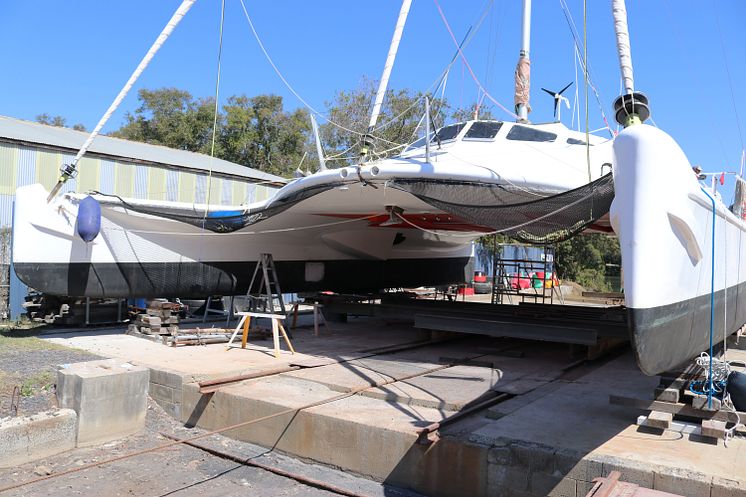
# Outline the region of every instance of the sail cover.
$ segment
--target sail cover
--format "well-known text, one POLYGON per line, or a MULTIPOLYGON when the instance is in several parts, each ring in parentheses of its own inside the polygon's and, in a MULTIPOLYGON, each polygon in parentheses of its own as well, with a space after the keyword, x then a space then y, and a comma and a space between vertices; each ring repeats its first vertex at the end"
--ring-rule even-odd
POLYGON ((517 186, 438 180, 399 180, 390 186, 408 192, 434 207, 477 225, 487 227, 525 243, 540 244, 556 243, 568 239, 584 230, 608 212, 614 195, 612 174, 608 174, 595 181, 575 189, 535 200, 507 204, 497 200, 504 197, 504 190, 509 189, 518 197, 522 194, 517 186), (503 190, 499 195, 497 189, 503 190))

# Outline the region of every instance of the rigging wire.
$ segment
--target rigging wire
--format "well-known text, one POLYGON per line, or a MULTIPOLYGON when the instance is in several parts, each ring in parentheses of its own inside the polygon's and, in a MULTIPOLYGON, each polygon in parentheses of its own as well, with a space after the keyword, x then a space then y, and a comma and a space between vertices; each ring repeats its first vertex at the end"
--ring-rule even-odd
POLYGON ((516 114, 509 110, 492 96, 487 91, 476 76, 464 54, 462 48, 460 47, 440 5, 437 0, 433 0, 436 6, 440 16, 452 40, 456 46, 459 54, 470 74, 472 78, 482 92, 484 92, 485 96, 514 119, 519 118, 516 114))
POLYGON ((588 181, 591 181, 590 145, 589 128, 589 122, 588 93, 589 82, 587 48, 587 0, 583 0, 583 43, 584 53, 583 57, 584 75, 584 90, 585 100, 584 104, 585 108, 585 130, 586 154, 588 174, 588 181))
POLYGON ((219 32, 219 37, 217 61, 215 91, 215 99, 212 138, 207 184, 206 204, 203 223, 207 216, 210 202, 212 181, 212 168, 215 150, 219 104, 219 95, 221 68, 223 37, 225 14, 225 0, 221 0, 221 14, 219 32))
POLYGON ((585 67, 586 61, 582 59, 580 55, 581 49, 581 44, 575 23, 570 12, 565 0, 560 0, 560 4, 570 31, 574 41, 578 55, 578 58, 583 66, 583 70, 588 72, 588 84, 594 94, 602 119, 612 138, 616 135, 615 134, 608 122, 600 94, 600 93, 593 83, 590 66, 585 67))
POLYGON ((746 147, 744 144, 743 134, 741 129, 740 120, 736 104, 735 96, 733 88, 732 79, 730 71, 721 28, 719 18, 717 6, 717 2, 713 2, 716 24, 717 29, 718 31, 720 44, 723 55, 724 64, 728 81, 733 109, 735 115, 738 132, 741 145, 742 151, 746 151, 746 147))

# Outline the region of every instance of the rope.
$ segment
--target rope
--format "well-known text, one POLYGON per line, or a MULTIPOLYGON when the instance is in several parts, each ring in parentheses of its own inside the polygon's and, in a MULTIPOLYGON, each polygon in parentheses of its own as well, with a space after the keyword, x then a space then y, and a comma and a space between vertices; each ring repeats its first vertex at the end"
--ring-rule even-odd
POLYGON ((436 6, 440 16, 452 40, 456 46, 459 54, 474 81, 478 87, 484 94, 488 98, 495 104, 513 118, 515 119, 519 118, 516 114, 509 110, 489 94, 476 76, 457 41, 451 28, 437 0, 433 0, 436 6))
POLYGON ((711 409, 712 403, 713 379, 712 381, 713 362, 712 358, 713 354, 714 311, 715 277, 715 240, 716 207, 715 200, 704 188, 700 187, 702 192, 709 198, 712 204, 712 221, 711 254, 711 281, 710 310, 709 346, 709 369, 708 408, 711 409))
POLYGON ((727 55, 720 26, 718 11, 717 6, 717 2, 713 2, 713 9, 715 13, 715 17, 721 48, 723 54, 724 64, 729 85, 731 100, 735 117, 742 150, 746 150, 746 146, 744 144, 743 134, 741 129, 740 120, 736 104, 735 96, 733 88, 731 73, 730 73, 727 55))
POLYGON ((78 162, 87 151, 104 126, 129 92, 139 77, 146 68, 172 32, 192 6, 196 0, 183 0, 183 1, 134 71, 112 103, 97 124, 73 159, 68 169, 62 174, 57 183, 48 196, 47 202, 54 198, 59 191, 62 185, 73 175, 78 162))
POLYGON ((591 180, 590 157, 589 118, 588 97, 589 93, 588 90, 589 84, 587 48, 587 0, 583 0, 583 44, 584 52, 583 56, 584 76, 584 81, 585 131, 586 152, 588 179, 590 183, 591 180))
POLYGON ((261 40, 249 15, 245 5, 244 0, 240 0, 241 5, 250 28, 261 50, 268 62, 282 82, 295 97, 307 108, 313 113, 331 124, 339 128, 362 137, 363 133, 353 130, 333 121, 310 105, 292 86, 282 74, 272 59, 261 40))

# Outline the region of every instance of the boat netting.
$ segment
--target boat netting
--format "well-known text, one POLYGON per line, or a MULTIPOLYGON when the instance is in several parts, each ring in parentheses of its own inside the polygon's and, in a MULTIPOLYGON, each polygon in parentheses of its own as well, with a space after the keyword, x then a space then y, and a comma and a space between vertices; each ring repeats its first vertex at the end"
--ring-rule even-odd
POLYGON ((429 205, 474 224, 492 229, 525 243, 538 244, 556 243, 568 239, 584 230, 608 212, 614 196, 613 179, 610 172, 597 180, 578 188, 535 200, 505 204, 505 188, 517 188, 508 186, 473 182, 417 179, 411 180, 396 180, 391 186, 410 193, 429 205))
MULTIPOLYGON (((565 240, 582 231, 608 212, 614 195, 612 177, 610 173, 595 181, 575 189, 538 198, 537 193, 512 185, 504 185, 437 179, 400 179, 388 182, 389 186, 409 193, 435 208, 475 225, 503 233, 519 241, 535 244, 548 244, 565 240)), ((306 188, 291 195, 283 196, 260 208, 254 209, 205 211, 197 208, 189 211, 175 207, 132 204, 115 195, 97 194, 117 197, 125 209, 180 221, 214 232, 225 233, 232 232, 269 218, 313 196, 338 186, 343 183, 330 183, 306 188)))
POLYGON ((308 187, 293 194, 276 199, 264 207, 253 209, 246 208, 239 210, 211 210, 206 213, 204 209, 194 208, 188 212, 182 208, 163 206, 134 204, 123 199, 117 195, 105 194, 96 191, 90 192, 97 195, 113 197, 117 198, 123 207, 131 211, 166 218, 186 223, 200 228, 219 233, 227 233, 235 231, 269 218, 282 212, 296 204, 313 196, 338 186, 343 183, 339 182, 308 187))

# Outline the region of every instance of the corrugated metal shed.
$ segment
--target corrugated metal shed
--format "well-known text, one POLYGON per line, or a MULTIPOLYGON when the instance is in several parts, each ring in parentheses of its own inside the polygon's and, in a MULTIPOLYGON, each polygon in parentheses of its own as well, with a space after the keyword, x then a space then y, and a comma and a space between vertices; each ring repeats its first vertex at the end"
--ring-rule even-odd
MULTIPOLYGON (((129 159, 135 162, 157 164, 205 172, 212 170, 213 174, 235 176, 239 176, 257 181, 274 183, 279 187, 287 181, 282 178, 220 159, 215 158, 202 154, 104 136, 98 136, 89 150, 89 155, 95 155, 129 159)), ((42 145, 66 149, 75 152, 81 147, 89 133, 25 121, 0 115, 0 139, 32 145, 42 145)))

